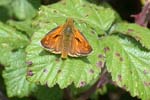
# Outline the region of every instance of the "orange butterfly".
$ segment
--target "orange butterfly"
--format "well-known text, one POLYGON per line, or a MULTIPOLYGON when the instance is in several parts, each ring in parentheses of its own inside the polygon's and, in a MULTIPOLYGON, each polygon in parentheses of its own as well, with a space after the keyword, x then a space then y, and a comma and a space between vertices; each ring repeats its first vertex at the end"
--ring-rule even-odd
POLYGON ((52 31, 48 32, 48 33, 41 41, 42 46, 47 49, 51 52, 57 54, 61 54, 61 58, 67 58, 68 55, 73 57, 86 56, 92 52, 92 48, 86 39, 83 35, 74 25, 73 19, 70 18, 69 17, 64 25, 61 25, 53 29, 52 31))

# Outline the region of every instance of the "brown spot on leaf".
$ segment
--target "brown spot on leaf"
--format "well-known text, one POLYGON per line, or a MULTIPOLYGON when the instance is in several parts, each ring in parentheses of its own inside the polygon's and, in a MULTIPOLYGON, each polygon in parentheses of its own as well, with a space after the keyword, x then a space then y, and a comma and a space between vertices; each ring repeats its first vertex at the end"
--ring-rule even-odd
POLYGON ((86 85, 86 82, 82 81, 81 80, 80 85, 82 87, 86 85))
POLYGON ((104 62, 102 61, 98 61, 96 64, 97 67, 102 68, 104 67, 104 62))
POLYGON ((128 32, 134 32, 134 30, 132 29, 128 29, 128 32))
POLYGON ((90 15, 86 14, 85 17, 88 17, 90 15))
POLYGON ((100 58, 104 58, 104 55, 100 54, 97 56, 100 58))
POLYGON ((32 61, 28 61, 25 63, 29 66, 31 66, 33 64, 32 61))
POLYGON ((57 13, 57 10, 53 10, 53 13, 57 13))
POLYGON ((32 71, 33 70, 29 70, 27 73, 28 76, 33 76, 34 75, 32 71))
POLYGON ((56 72, 59 73, 61 72, 61 69, 60 69, 56 72))
POLYGON ((118 78, 119 79, 117 80, 122 81, 122 77, 119 73, 118 78))
POLYGON ((109 47, 105 47, 104 50, 105 53, 111 50, 110 49, 109 47))
POLYGON ((141 37, 137 36, 135 36, 135 38, 137 41, 141 40, 141 37))
POLYGON ((49 71, 46 69, 44 69, 43 72, 46 73, 49 71))
POLYGON ((116 52, 115 55, 118 57, 120 57, 120 53, 116 52))
POLYGON ((90 74, 93 74, 94 72, 93 68, 92 70, 91 68, 89 71, 90 74))
POLYGON ((146 74, 148 73, 148 71, 144 69, 143 73, 146 74))
POLYGON ((121 56, 120 59, 121 63, 123 60, 123 58, 121 56))
POLYGON ((132 29, 128 29, 129 30, 125 33, 127 34, 129 34, 135 31, 132 29))
POLYGON ((58 58, 56 58, 55 61, 58 62, 61 60, 58 58))
POLYGON ((95 31, 93 30, 91 30, 91 34, 95 34, 95 31))
POLYGON ((150 82, 148 82, 144 81, 144 85, 146 86, 150 86, 150 82))
POLYGON ((123 61, 123 57, 121 57, 120 53, 116 52, 115 54, 116 58, 117 56, 121 62, 123 61))

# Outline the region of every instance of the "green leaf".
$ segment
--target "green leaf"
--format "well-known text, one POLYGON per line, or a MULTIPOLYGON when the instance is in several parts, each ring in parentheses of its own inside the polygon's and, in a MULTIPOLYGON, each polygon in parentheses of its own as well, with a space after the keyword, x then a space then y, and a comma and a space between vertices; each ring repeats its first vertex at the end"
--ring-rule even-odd
POLYGON ((107 23, 103 23, 103 26, 107 26, 107 27, 103 28, 102 26, 103 30, 100 29, 101 26, 99 20, 103 20, 101 16, 103 11, 104 12, 110 11, 111 12, 106 15, 106 13, 104 13, 105 17, 113 15, 110 9, 105 9, 101 7, 97 7, 97 6, 86 3, 84 7, 84 3, 79 4, 81 3, 74 4, 72 0, 70 1, 72 2, 66 2, 65 5, 62 3, 55 4, 51 6, 42 7, 40 10, 39 15, 36 19, 36 22, 33 24, 38 24, 38 28, 34 34, 33 35, 31 44, 28 46, 26 50, 27 54, 27 61, 34 63, 28 68, 28 74, 27 79, 32 82, 39 83, 43 85, 46 84, 50 87, 52 87, 56 84, 57 84, 61 87, 59 88, 64 88, 71 84, 72 83, 74 83, 76 87, 80 87, 89 84, 95 80, 96 80, 100 72, 100 68, 97 67, 96 64, 100 60, 98 59, 99 51, 98 49, 99 45, 99 39, 97 35, 100 31, 104 33, 103 29, 104 30, 108 28, 109 24, 105 21, 101 21, 107 23), (93 49, 93 53, 87 57, 83 57, 75 58, 70 57, 65 60, 62 60, 59 55, 49 53, 49 52, 45 51, 40 44, 40 40, 45 36, 45 34, 58 25, 64 24, 67 17, 71 17, 74 19, 76 27, 82 32, 87 39, 91 45, 93 49), (90 32, 93 30, 91 27, 95 28, 95 33, 90 32), (88 17, 84 17, 86 13, 89 13, 88 17), (99 10, 94 10, 97 8, 99 10))
POLYGON ((27 35, 31 37, 34 31, 34 29, 31 24, 32 24, 31 20, 19 21, 10 20, 9 19, 8 24, 14 27, 18 30, 26 33, 27 35))
POLYGON ((20 50, 18 51, 14 53, 13 52, 11 56, 10 54, 9 62, 10 60, 10 66, 6 66, 4 71, 3 72, 3 77, 6 85, 7 95, 10 97, 16 96, 20 97, 27 96, 32 92, 35 86, 34 84, 29 83, 26 79, 26 75, 27 67, 25 61, 25 52, 22 50, 20 50))
POLYGON ((66 18, 71 17, 74 19, 82 20, 82 23, 87 24, 85 25, 89 26, 90 30, 92 33, 102 34, 106 33, 103 31, 107 31, 111 26, 115 19, 115 12, 112 10, 108 8, 107 9, 100 6, 97 6, 93 4, 90 4, 86 2, 83 1, 85 0, 67 0, 69 1, 60 2, 47 7, 46 6, 41 7, 41 11, 40 9, 38 18, 39 17, 38 21, 36 21, 37 26, 39 26, 39 21, 40 23, 42 19, 42 22, 57 22, 58 20, 60 21, 64 21, 66 18))
POLYGON ((21 20, 30 19, 34 17, 36 13, 36 10, 28 0, 13 0, 12 4, 11 2, 11 7, 10 8, 13 13, 13 14, 17 19, 21 20))
POLYGON ((0 6, 6 5, 10 3, 10 2, 14 0, 0 0, 0 6))
POLYGON ((148 28, 142 27, 136 24, 122 23, 118 23, 120 24, 117 24, 114 31, 117 32, 130 36, 134 38, 142 44, 142 46, 147 47, 145 48, 150 49, 150 38, 149 40, 150 36, 150 30, 148 28))
POLYGON ((1 47, 0 53, 1 57, 0 55, 0 63, 4 65, 5 66, 9 65, 8 59, 9 59, 11 54, 13 50, 17 50, 19 48, 24 48, 29 42, 26 36, 19 32, 15 30, 11 27, 3 24, 1 22, 0 24, 0 49, 1 47))
POLYGON ((6 47, 7 48, 11 48, 11 51, 13 49, 22 48, 26 46, 29 42, 26 36, 12 28, 12 27, 5 25, 1 23, 0 24, 0 41, 1 45, 5 48, 6 47))
POLYGON ((122 39, 116 36, 109 36, 101 39, 100 42, 102 54, 106 53, 105 54, 106 60, 106 65, 109 72, 111 73, 113 81, 118 85, 131 93, 132 96, 138 96, 143 100, 148 100, 150 99, 149 95, 150 96, 150 74, 150 52, 146 52, 142 51, 132 43, 130 42, 126 39, 122 39))
POLYGON ((35 92, 35 95, 38 100, 62 100, 63 98, 63 91, 57 87, 56 86, 52 88, 49 88, 45 86, 39 86, 37 90, 37 92, 35 92))

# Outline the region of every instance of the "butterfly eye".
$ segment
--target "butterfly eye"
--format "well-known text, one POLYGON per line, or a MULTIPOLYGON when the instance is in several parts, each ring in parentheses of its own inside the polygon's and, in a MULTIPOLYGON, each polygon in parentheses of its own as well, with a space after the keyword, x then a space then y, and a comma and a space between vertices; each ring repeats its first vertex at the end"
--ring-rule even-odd
POLYGON ((71 27, 67 27, 69 28, 66 28, 65 32, 67 33, 71 33, 72 31, 71 27))

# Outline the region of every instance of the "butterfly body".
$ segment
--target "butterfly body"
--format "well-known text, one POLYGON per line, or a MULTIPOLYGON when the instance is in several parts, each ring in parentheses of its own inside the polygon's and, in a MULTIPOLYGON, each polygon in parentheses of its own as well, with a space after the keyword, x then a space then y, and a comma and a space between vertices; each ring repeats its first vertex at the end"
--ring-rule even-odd
POLYGON ((85 37, 80 33, 78 29, 75 28, 77 27, 75 27, 72 19, 68 19, 66 23, 65 24, 58 27, 49 32, 41 41, 42 46, 47 49, 53 53, 57 54, 61 54, 61 58, 67 58, 68 55, 73 57, 86 56, 90 53, 91 53, 92 49, 92 48, 89 44, 85 37))
POLYGON ((68 54, 69 50, 71 46, 71 42, 69 41, 72 41, 73 35, 72 29, 69 27, 67 27, 63 32, 63 34, 62 32, 63 36, 62 39, 63 37, 62 42, 62 48, 61 52, 62 50, 62 55, 61 56, 62 58, 66 58, 68 54))

